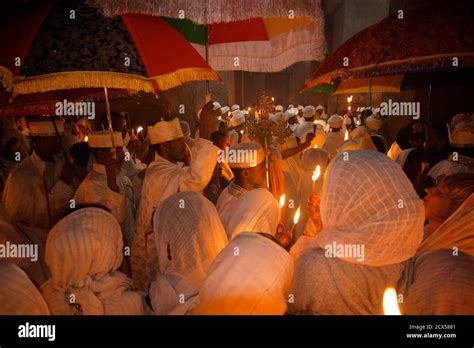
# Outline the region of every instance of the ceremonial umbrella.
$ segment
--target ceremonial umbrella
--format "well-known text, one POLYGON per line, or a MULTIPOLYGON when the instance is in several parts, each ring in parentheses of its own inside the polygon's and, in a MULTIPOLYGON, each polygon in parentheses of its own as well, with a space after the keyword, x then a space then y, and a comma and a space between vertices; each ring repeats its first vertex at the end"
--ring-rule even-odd
POLYGON ((438 71, 457 70, 474 66, 474 21, 469 16, 470 9, 467 0, 457 2, 445 2, 438 5, 406 11, 398 11, 380 22, 367 28, 355 35, 336 50, 334 54, 323 63, 310 80, 305 83, 303 90, 324 84, 333 84, 339 81, 354 78, 369 78, 382 75, 400 74, 438 71))
POLYGON ((137 2, 110 0, 93 0, 87 2, 101 10, 104 15, 112 17, 126 13, 138 13, 159 16, 183 35, 207 61, 214 70, 223 71, 236 70, 258 72, 278 72, 299 61, 323 60, 327 50, 324 34, 324 20, 320 0, 294 1, 277 0, 273 1, 263 0, 248 0, 226 1, 222 0, 172 1, 155 0, 144 2, 137 2))
POLYGON ((104 87, 111 88, 111 96, 116 89, 122 91, 115 94, 134 93, 140 91, 157 93, 161 90, 170 89, 188 81, 201 80, 220 80, 218 75, 180 34, 164 21, 157 17, 142 15, 125 14, 118 18, 106 18, 100 15, 95 8, 85 5, 82 1, 76 0, 69 2, 55 2, 49 1, 30 3, 27 8, 19 6, 3 11, 0 17, 0 45, 3 50, 0 60, 0 75, 3 86, 12 96, 41 94, 41 100, 49 100, 43 93, 66 90, 74 90, 68 95, 72 98, 93 97, 97 91, 101 95, 104 87))

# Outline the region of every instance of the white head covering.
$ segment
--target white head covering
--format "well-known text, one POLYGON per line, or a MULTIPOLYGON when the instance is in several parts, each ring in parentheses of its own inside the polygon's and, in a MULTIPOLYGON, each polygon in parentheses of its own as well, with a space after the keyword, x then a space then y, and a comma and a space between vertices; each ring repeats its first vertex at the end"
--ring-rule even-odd
POLYGON ((322 105, 318 105, 315 110, 315 111, 322 110, 324 111, 324 107, 322 105))
POLYGON ((284 118, 285 121, 289 121, 288 120, 296 115, 295 113, 289 110, 288 110, 284 113, 285 114, 281 113, 284 118))
POLYGON ((275 112, 283 112, 284 110, 282 105, 277 105, 275 108, 275 112))
POLYGON ((230 240, 236 237, 239 233, 246 232, 260 232, 272 235, 275 235, 277 226, 280 219, 280 210, 279 203, 267 189, 261 188, 248 191, 242 194, 234 205, 234 211, 225 230, 230 240))
POLYGON ((304 108, 304 106, 302 105, 298 105, 297 108, 299 112, 301 109, 301 112, 304 108))
POLYGON ((223 114, 227 114, 230 110, 231 109, 227 106, 223 106, 225 107, 221 107, 221 113, 223 114))
POLYGON ((38 290, 24 271, 16 265, 6 261, 0 261, 0 315, 49 315, 49 311, 46 303, 38 290))
POLYGON ((195 298, 206 277, 213 261, 219 253, 228 243, 226 235, 215 206, 201 194, 189 191, 175 194, 163 201, 155 211, 153 219, 153 226, 157 253, 159 260, 159 271, 150 288, 150 295, 154 312, 159 314, 184 314, 192 309, 197 303, 195 298), (180 296, 186 302, 180 304, 180 296))
POLYGON ((227 162, 231 168, 252 168, 257 166, 262 163, 265 158, 265 154, 262 147, 259 143, 255 142, 248 142, 244 143, 238 143, 236 147, 232 147, 228 150, 230 154, 232 152, 237 155, 234 157, 229 156, 227 162))
POLYGON ((180 125, 182 130, 182 132, 185 137, 189 137, 191 136, 191 132, 190 127, 188 122, 184 121, 180 121, 180 125))
MULTIPOLYGON (((305 142, 307 134, 312 133, 314 133, 314 123, 310 122, 305 122, 305 123, 298 125, 295 131, 295 136, 299 138, 301 142, 305 142)), ((314 145, 317 145, 319 149, 323 147, 326 140, 326 136, 320 124, 316 124, 316 132, 315 137, 312 141, 310 146, 314 147, 314 145)))
POLYGON ((382 121, 379 116, 374 115, 372 115, 366 118, 365 123, 370 130, 375 131, 379 130, 382 126, 382 121))
POLYGON ((292 105, 291 103, 289 106, 288 104, 287 110, 292 110, 294 107, 293 103, 292 105))
POLYGON ((117 271, 123 261, 123 239, 120 225, 112 214, 100 208, 90 207, 78 210, 63 218, 53 227, 49 233, 46 246, 46 262, 51 272, 52 277, 41 286, 41 290, 52 314, 68 315, 74 313, 74 308, 81 308, 84 315, 144 314, 146 306, 141 293, 132 291, 132 281, 124 274, 117 271), (75 304, 70 304, 73 298, 75 304))
POLYGON ((331 128, 341 128, 343 124, 343 117, 337 114, 333 114, 328 120, 328 123, 331 128))
POLYGON ((340 257, 348 262, 365 264, 371 266, 381 266, 403 262, 415 254, 423 236, 424 208, 422 203, 400 166, 385 155, 375 151, 358 151, 349 153, 349 159, 341 155, 336 156, 327 171, 320 205, 323 229, 314 242, 323 249, 328 245, 351 245, 356 244, 365 246, 364 259, 360 262, 356 258, 346 257, 340 257))
POLYGON ((310 118, 314 116, 316 111, 315 107, 311 105, 307 105, 303 110, 303 117, 306 118, 310 118))
POLYGON ((150 137, 150 141, 152 145, 153 145, 173 140, 183 137, 182 129, 178 118, 177 117, 170 121, 161 121, 157 122, 154 126, 148 127, 148 133, 150 137))
POLYGON ((95 131, 88 134, 88 146, 94 148, 105 148, 120 147, 124 145, 122 134, 119 132, 113 132, 111 136, 110 131, 106 130, 98 130, 100 131, 95 131), (112 142, 112 136, 113 138, 113 145, 112 142))
POLYGON ((242 233, 237 236, 218 256, 209 271, 209 275, 205 281, 199 293, 201 302, 192 314, 213 315, 281 315, 285 313, 287 306, 287 297, 291 284, 294 268, 293 260, 283 248, 273 241, 259 234, 251 233, 242 233))
POLYGON ((240 106, 236 104, 234 104, 233 106, 232 104, 231 111, 233 112, 237 110, 240 110, 240 106))
POLYGON ((230 120, 232 126, 235 127, 240 125, 246 122, 245 113, 246 112, 242 111, 239 110, 234 114, 230 120))
POLYGON ((449 136, 450 144, 455 147, 474 147, 474 118, 473 114, 466 114, 462 113, 454 116, 452 119, 450 124, 448 124, 448 132, 449 136))

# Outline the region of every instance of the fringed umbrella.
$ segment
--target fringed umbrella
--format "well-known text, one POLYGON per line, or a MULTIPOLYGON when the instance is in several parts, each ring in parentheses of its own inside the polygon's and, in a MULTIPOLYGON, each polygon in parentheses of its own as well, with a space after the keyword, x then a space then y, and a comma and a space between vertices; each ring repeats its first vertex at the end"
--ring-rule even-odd
POLYGON ((104 15, 109 16, 123 15, 125 13, 138 13, 159 16, 183 35, 207 61, 213 69, 221 71, 234 70, 258 72, 278 72, 299 61, 323 60, 327 50, 324 35, 324 18, 322 13, 320 0, 304 1, 291 1, 243 0, 231 1, 217 0, 179 1, 166 1, 158 0, 142 2, 107 0, 87 1, 101 10, 104 15))
POLYGON ((467 1, 443 3, 435 6, 395 13, 380 22, 361 31, 346 42, 329 58, 318 69, 311 80, 307 81, 303 88, 305 90, 324 84, 333 84, 339 81, 354 78, 370 78, 375 76, 447 70, 457 70, 474 66, 474 22, 469 16, 470 9, 467 1))
POLYGON ((140 91, 157 93, 161 90, 172 88, 188 81, 201 80, 221 80, 218 76, 180 34, 164 21, 157 17, 142 15, 124 15, 120 18, 106 18, 100 15, 96 9, 76 0, 72 2, 60 2, 44 1, 26 9, 19 7, 3 12, 0 19, 0 44, 4 50, 0 62, 4 86, 12 92, 13 97, 23 94, 43 93, 56 90, 101 88, 106 87, 114 89, 126 90, 133 93, 140 91))

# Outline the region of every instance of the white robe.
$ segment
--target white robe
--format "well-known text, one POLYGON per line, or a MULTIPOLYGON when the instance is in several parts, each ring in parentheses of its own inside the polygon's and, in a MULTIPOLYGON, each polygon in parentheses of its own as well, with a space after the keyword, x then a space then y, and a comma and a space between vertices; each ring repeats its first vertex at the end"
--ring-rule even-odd
POLYGON ((337 150, 339 147, 344 141, 344 137, 341 132, 331 132, 326 135, 326 141, 323 147, 323 149, 329 152, 330 156, 331 159, 335 157, 337 154, 337 150))
POLYGON ((11 223, 21 223, 27 226, 48 229, 59 219, 69 205, 69 201, 73 196, 74 192, 74 188, 59 179, 62 171, 62 163, 56 163, 54 177, 46 177, 45 170, 46 164, 34 153, 17 165, 11 172, 6 182, 2 199, 5 219, 11 223), (48 190, 48 196, 45 195, 45 180, 48 190), (49 205, 50 214, 48 212, 48 201, 49 205))
POLYGON ((234 212, 234 208, 240 197, 243 193, 247 191, 243 188, 237 185, 232 181, 221 193, 218 199, 216 206, 218 212, 222 223, 225 228, 229 225, 229 222, 234 212))
POLYGON ((134 204, 134 191, 133 186, 129 178, 122 174, 117 176, 117 184, 119 187, 119 192, 115 192, 108 187, 106 171, 105 166, 100 164, 94 163, 92 169, 80 185, 77 190, 74 197, 76 204, 100 204, 106 206, 121 225, 125 244, 131 247, 131 244, 135 230, 135 216, 136 208, 134 204))
POLYGON ((186 191, 202 191, 210 181, 217 161, 218 148, 206 139, 198 138, 193 149, 193 158, 189 167, 182 167, 158 156, 156 161, 152 162, 146 171, 140 203, 137 215, 137 229, 133 240, 131 257, 132 273, 137 288, 145 289, 150 281, 154 279, 158 265, 153 265, 153 260, 156 260, 156 250, 154 243, 151 222, 153 210, 164 200, 175 193, 186 191))

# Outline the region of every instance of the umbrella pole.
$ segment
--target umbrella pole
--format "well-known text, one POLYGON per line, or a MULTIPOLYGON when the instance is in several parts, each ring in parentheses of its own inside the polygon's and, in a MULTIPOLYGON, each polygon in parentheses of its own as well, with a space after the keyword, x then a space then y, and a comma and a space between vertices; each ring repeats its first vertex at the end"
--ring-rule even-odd
POLYGON ((112 150, 111 148, 112 154, 112 156, 115 160, 117 157, 116 158, 116 153, 115 146, 113 136, 113 129, 112 124, 110 107, 108 95, 107 87, 104 87, 105 100, 106 104, 106 111, 109 128, 110 136, 111 136, 112 150))

